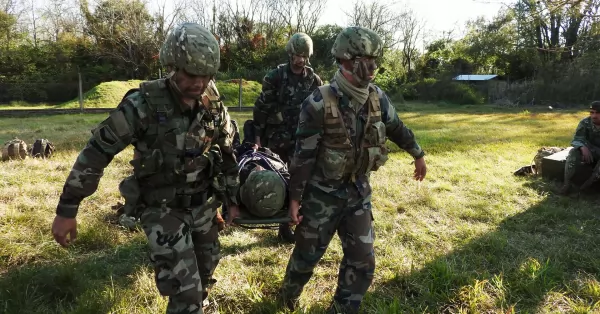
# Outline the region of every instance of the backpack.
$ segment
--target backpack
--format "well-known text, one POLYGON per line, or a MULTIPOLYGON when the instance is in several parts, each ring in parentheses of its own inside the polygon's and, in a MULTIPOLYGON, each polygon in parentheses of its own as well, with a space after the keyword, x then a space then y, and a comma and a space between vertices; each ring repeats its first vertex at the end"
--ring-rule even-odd
POLYGON ((517 176, 538 175, 542 175, 542 164, 543 158, 565 150, 567 148, 559 147, 541 147, 537 152, 533 159, 532 164, 521 167, 512 173, 517 176))
POLYGON ((541 147, 537 152, 533 160, 533 173, 537 175, 541 175, 542 173, 542 162, 543 158, 552 155, 561 151, 565 150, 567 148, 559 147, 541 147))
POLYGON ((2 161, 12 160, 14 159, 21 160, 25 159, 28 154, 27 144, 22 140, 16 138, 5 143, 2 152, 2 161))
POLYGON ((51 157, 55 149, 54 145, 49 140, 45 139, 37 139, 34 143, 31 150, 31 156, 35 158, 41 158, 46 159, 51 157))

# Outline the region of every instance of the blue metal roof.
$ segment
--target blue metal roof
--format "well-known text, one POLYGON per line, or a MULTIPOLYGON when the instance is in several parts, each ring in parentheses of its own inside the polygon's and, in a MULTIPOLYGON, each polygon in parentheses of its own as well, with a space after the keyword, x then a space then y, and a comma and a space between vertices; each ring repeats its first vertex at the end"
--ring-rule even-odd
POLYGON ((480 81, 489 80, 494 78, 498 76, 496 75, 459 75, 452 79, 455 79, 453 80, 470 81, 480 81))

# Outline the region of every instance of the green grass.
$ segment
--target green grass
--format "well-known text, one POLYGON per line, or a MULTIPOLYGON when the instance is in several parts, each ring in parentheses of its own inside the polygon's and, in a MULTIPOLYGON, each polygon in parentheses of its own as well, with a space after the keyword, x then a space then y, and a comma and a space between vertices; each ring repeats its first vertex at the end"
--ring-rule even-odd
MULTIPOLYGON (((112 108, 117 106, 127 91, 133 88, 139 88, 140 80, 132 80, 128 81, 114 81, 101 83, 83 94, 83 104, 84 108, 112 108)), ((33 104, 15 101, 8 104, 0 104, 0 110, 5 109, 65 109, 80 108, 79 99, 77 98, 72 100, 58 105, 44 104, 33 104)), ((224 102, 226 106, 238 107, 239 103, 239 83, 235 82, 231 82, 217 81, 217 88, 220 94, 225 97, 224 102)), ((253 81, 244 81, 242 85, 242 106, 253 106, 260 92, 262 87, 261 83, 253 81)))
MULTIPOLYGON (((413 168, 410 157, 390 142, 393 152, 387 164, 372 176, 376 240, 377 267, 374 282, 365 298, 364 308, 367 313, 596 313, 600 310, 600 206, 593 195, 559 197, 552 192, 552 183, 536 178, 514 177, 512 171, 531 162, 539 146, 567 146, 578 121, 587 115, 585 111, 546 112, 541 108, 527 112, 516 109, 503 111, 487 106, 461 106, 411 103, 397 107, 402 119, 414 132, 427 153, 428 175, 420 185, 410 179, 413 168)), ((146 259, 145 237, 142 233, 126 231, 109 222, 115 217, 111 206, 122 200, 118 193, 118 182, 130 172, 131 148, 120 153, 106 170, 96 193, 81 204, 78 242, 70 249, 62 249, 52 239, 50 228, 59 194, 68 172, 94 124, 104 119, 106 115, 71 115, 50 117, 1 119, 0 143, 16 135, 30 143, 36 138, 45 137, 53 141, 58 149, 55 157, 47 161, 30 159, 0 163, 0 298, 0 310, 9 313, 163 313, 166 302, 154 288, 152 271, 146 259)), ((223 257, 215 273, 218 283, 211 295, 222 313, 275 313, 274 292, 281 282, 292 245, 278 243, 275 231, 230 228, 220 235, 223 257)), ((302 295, 300 312, 321 313, 331 300, 342 255, 339 239, 335 238, 302 295)), ((233 113, 234 118, 244 122, 251 114, 233 113)))

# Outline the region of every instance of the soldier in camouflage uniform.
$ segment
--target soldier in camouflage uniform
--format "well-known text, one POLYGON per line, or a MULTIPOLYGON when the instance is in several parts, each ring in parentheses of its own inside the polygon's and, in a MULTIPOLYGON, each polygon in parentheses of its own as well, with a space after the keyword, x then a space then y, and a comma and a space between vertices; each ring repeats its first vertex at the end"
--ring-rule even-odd
POLYGON ((590 106, 590 116, 581 120, 576 129, 574 137, 571 143, 573 147, 570 151, 565 163, 564 182, 562 187, 560 188, 559 193, 564 195, 568 193, 571 185, 571 182, 578 168, 583 164, 595 165, 589 178, 580 187, 580 191, 584 190, 600 179, 600 147, 600 101, 593 101, 590 106))
POLYGON ((290 194, 289 214, 294 224, 299 224, 296 229, 296 244, 289 260, 280 293, 280 299, 289 308, 295 308, 303 288, 313 274, 313 270, 325 252, 333 236, 337 232, 342 244, 344 254, 340 267, 336 291, 329 312, 356 313, 367 290, 372 283, 375 267, 373 217, 372 213, 370 175, 386 162, 388 151, 385 145, 387 137, 415 158, 415 180, 423 180, 426 173, 424 152, 418 144, 413 133, 398 117, 392 104, 384 91, 371 83, 377 64, 377 59, 382 53, 382 40, 373 31, 362 27, 348 27, 339 34, 331 50, 339 68, 330 84, 316 90, 303 102, 298 124, 296 149, 290 169, 291 178, 289 190, 290 194))
MULTIPOLYGON (((283 161, 289 164, 294 149, 295 137, 295 131, 302 101, 316 88, 323 85, 321 78, 311 69, 309 60, 313 52, 313 46, 312 39, 305 33, 296 33, 291 37, 286 46, 286 51, 289 57, 288 63, 282 64, 266 74, 263 80, 262 91, 255 103, 253 118, 255 129, 255 143, 260 146, 267 147, 280 156, 283 161)), ((288 225, 282 225, 279 231, 280 237, 290 241, 294 234, 288 225)))
POLYGON ((202 305, 208 294, 208 287, 216 281, 211 277, 220 259, 220 247, 214 218, 220 205, 227 206, 231 220, 239 215, 237 195, 239 187, 237 165, 231 144, 234 136, 229 114, 220 99, 212 79, 218 70, 220 62, 219 46, 215 37, 205 28, 193 23, 184 23, 175 28, 167 37, 160 53, 161 64, 172 69, 166 78, 141 83, 139 89, 129 91, 115 110, 92 131, 92 137, 79 155, 66 181, 57 208, 52 230, 55 240, 63 246, 67 246, 76 238, 76 215, 81 201, 95 192, 104 170, 115 156, 130 144, 134 146, 133 175, 122 183, 121 190, 127 192, 139 211, 141 223, 147 236, 150 249, 150 259, 155 269, 155 281, 160 294, 169 297, 166 313, 203 313, 202 305))

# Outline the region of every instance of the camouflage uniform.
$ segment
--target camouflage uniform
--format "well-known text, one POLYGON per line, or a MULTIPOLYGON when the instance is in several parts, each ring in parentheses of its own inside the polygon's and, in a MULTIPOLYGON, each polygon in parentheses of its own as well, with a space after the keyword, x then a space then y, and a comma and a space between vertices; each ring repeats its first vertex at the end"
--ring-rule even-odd
POLYGON ((254 152, 244 155, 238 164, 240 168, 240 201, 249 212, 255 216, 267 218, 271 217, 282 211, 286 205, 287 195, 287 186, 289 179, 289 174, 287 170, 287 166, 275 155, 266 148, 259 148, 258 152, 254 152))
MULTIPOLYGON (((295 138, 295 131, 302 101, 314 90, 319 86, 323 85, 321 78, 307 65, 302 74, 298 75, 291 71, 290 63, 280 65, 267 73, 263 79, 262 91, 255 103, 253 117, 255 128, 255 134, 261 137, 261 146, 268 147, 288 164, 293 153, 295 138)), ((291 38, 286 47, 288 54, 298 54, 309 58, 312 53, 312 42, 306 34, 298 33, 291 38)))
MULTIPOLYGON (((303 33, 296 33, 291 37, 286 46, 286 50, 290 60, 287 64, 282 64, 267 73, 263 79, 262 91, 255 103, 253 115, 253 122, 255 127, 254 134, 260 137, 261 146, 270 148, 275 153, 288 165, 294 150, 295 134, 301 103, 314 90, 323 84, 322 80, 309 66, 305 66, 304 71, 299 75, 292 72, 291 65, 293 55, 300 55, 307 58, 307 65, 311 64, 308 60, 313 52, 312 38, 303 33)), ((281 223, 278 236, 288 242, 293 242, 293 232, 289 225, 281 223)))
MULTIPOLYGON (((126 191, 131 211, 137 210, 150 247, 150 259, 155 269, 156 286, 161 294, 170 297, 166 313, 203 313, 202 304, 207 295, 207 289, 214 281, 212 276, 221 256, 215 217, 219 205, 237 204, 238 183, 237 164, 232 149, 233 125, 212 81, 193 109, 179 101, 176 84, 169 77, 141 83, 139 89, 130 91, 116 109, 92 131, 93 135, 77 159, 66 181, 57 209, 57 215, 74 219, 82 199, 94 193, 104 170, 115 156, 130 144, 135 148, 135 158, 131 162, 134 174, 121 183, 120 190, 126 191)), ((218 43, 209 31, 195 24, 185 23, 170 33, 161 52, 161 62, 194 75, 214 75, 219 65, 218 43)))
MULTIPOLYGON (((368 85, 369 96, 365 104, 358 104, 342 91, 334 77, 331 83, 316 90, 303 103, 298 125, 296 149, 291 166, 290 199, 301 201, 300 214, 304 217, 296 229, 296 244, 286 269, 286 273, 280 293, 289 307, 293 307, 313 272, 314 268, 325 252, 333 236, 337 232, 342 244, 344 255, 340 266, 336 291, 332 308, 342 307, 345 313, 357 312, 364 295, 372 282, 375 268, 373 217, 371 203, 370 173, 383 165, 387 159, 386 137, 417 159, 424 155, 411 130, 403 124, 386 94, 375 85, 368 85)), ((341 33, 359 32, 363 37, 373 32, 363 29, 348 28, 341 33)), ((370 49, 368 55, 376 54, 377 49, 370 49)), ((372 47, 378 38, 365 46, 372 47)))
POLYGON ((579 167, 582 166, 582 154, 580 148, 586 146, 591 152, 595 165, 590 178, 581 188, 583 189, 600 179, 600 163, 597 161, 600 160, 600 126, 594 125, 590 117, 588 117, 581 120, 578 125, 575 132, 574 138, 570 144, 574 147, 569 152, 565 165, 564 177, 565 181, 565 186, 568 186, 573 178, 579 167))

